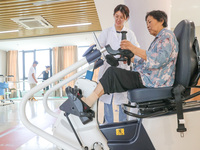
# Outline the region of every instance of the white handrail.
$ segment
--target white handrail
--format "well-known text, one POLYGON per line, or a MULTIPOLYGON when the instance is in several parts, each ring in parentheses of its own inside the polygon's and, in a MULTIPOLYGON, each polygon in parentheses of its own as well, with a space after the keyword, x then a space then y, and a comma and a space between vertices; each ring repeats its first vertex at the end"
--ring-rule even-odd
POLYGON ((94 67, 94 63, 90 65, 77 73, 72 76, 71 76, 59 83, 54 86, 48 90, 45 94, 43 98, 43 104, 46 111, 48 113, 52 116, 56 118, 60 115, 52 111, 49 107, 47 102, 48 98, 48 97, 50 94, 51 93, 56 90, 68 83, 73 80, 77 78, 81 75, 83 74, 94 67))
POLYGON ((23 99, 20 104, 20 107, 19 112, 21 120, 25 127, 37 134, 51 142, 60 147, 64 149, 76 150, 76 148, 68 144, 67 144, 63 141, 62 141, 54 136, 42 130, 31 123, 28 119, 26 115, 25 108, 26 108, 26 104, 29 98, 35 93, 44 88, 50 84, 54 82, 55 82, 74 70, 74 68, 77 68, 87 63, 87 62, 86 58, 83 58, 83 59, 76 63, 72 65, 60 72, 50 78, 44 82, 40 84, 32 89, 25 95, 24 95, 23 99))
MULTIPOLYGON (((28 100, 33 94, 46 87, 50 84, 55 82, 59 80, 65 76, 69 73, 82 66, 87 63, 87 62, 86 58, 84 58, 79 61, 65 69, 58 73, 42 83, 32 89, 25 95, 24 95, 23 99, 20 104, 20 107, 19 112, 21 120, 25 127, 27 128, 38 135, 51 142, 59 147, 60 147, 67 150, 69 149, 72 150, 77 150, 76 148, 71 145, 70 145, 50 134, 42 130, 31 123, 28 119, 26 115, 25 109, 28 100)), ((64 82, 66 82, 73 79, 73 78, 79 74, 71 76, 72 77, 64 82)), ((105 51, 106 49, 104 48, 100 50, 101 53, 105 51)), ((60 82, 62 83, 58 85, 60 86, 65 83, 63 82, 60 82)), ((79 75, 85 71, 84 69, 79 75)), ((57 85, 56 89, 58 87, 57 85)), ((53 114, 54 116, 54 113, 53 114)))

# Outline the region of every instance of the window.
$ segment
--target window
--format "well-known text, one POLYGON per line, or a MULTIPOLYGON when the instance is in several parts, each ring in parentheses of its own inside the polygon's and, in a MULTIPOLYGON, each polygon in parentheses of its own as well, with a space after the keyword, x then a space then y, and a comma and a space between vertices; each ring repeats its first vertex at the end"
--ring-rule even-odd
MULTIPOLYGON (((18 56, 19 70, 20 88, 21 91, 29 90, 28 77, 29 70, 34 60, 38 61, 38 64, 36 68, 36 78, 44 71, 46 66, 50 66, 52 68, 52 58, 53 52, 52 54, 52 49, 38 49, 38 50, 20 51, 18 56)), ((79 46, 78 49, 78 61, 82 59, 83 58, 82 56, 89 47, 90 46, 79 46)), ((78 71, 88 66, 88 64, 86 64, 78 69, 78 71)), ((50 76, 52 76, 52 69, 50 71, 50 76)), ((41 75, 39 79, 43 79, 41 75)))
MULTIPOLYGON (((41 51, 36 51, 36 59, 38 62, 37 69, 36 67, 37 71, 36 73, 37 77, 46 69, 46 66, 50 66, 50 63, 49 50, 39 50, 41 51)), ((42 79, 42 76, 40 76, 40 79, 42 79)))
MULTIPOLYGON (((79 46, 78 49, 78 61, 79 61, 84 58, 83 55, 85 52, 89 47, 90 46, 79 46)), ((79 71, 88 66, 88 64, 85 64, 85 65, 79 68, 78 71, 79 71)))
POLYGON ((33 63, 34 59, 34 52, 32 51, 28 52, 24 52, 24 61, 25 73, 25 77, 27 80, 28 76, 29 70, 33 63))
MULTIPOLYGON (((29 85, 27 81, 28 77, 29 70, 35 60, 38 61, 38 64, 36 68, 36 79, 40 73, 41 74, 42 71, 44 71, 46 66, 50 66, 52 69, 52 49, 45 49, 43 50, 35 50, 23 51, 19 52, 18 58, 19 68, 19 72, 20 86, 20 90, 26 91, 24 90, 29 90, 29 85)), ((52 76, 52 70, 50 70, 50 76, 52 76)), ((42 79, 42 75, 40 78, 42 79)))
POLYGON ((83 57, 83 55, 89 47, 90 46, 79 46, 78 49, 78 61, 82 59, 83 57))

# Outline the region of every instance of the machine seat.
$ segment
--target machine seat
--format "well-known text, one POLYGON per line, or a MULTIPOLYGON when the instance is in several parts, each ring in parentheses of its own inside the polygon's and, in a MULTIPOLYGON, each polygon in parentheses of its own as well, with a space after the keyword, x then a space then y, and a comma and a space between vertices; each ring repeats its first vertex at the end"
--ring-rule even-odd
POLYGON ((173 87, 164 87, 162 88, 143 88, 131 90, 128 93, 128 99, 132 102, 145 102, 150 101, 166 99, 173 97, 172 95, 172 91, 173 87))
POLYGON ((172 90, 178 85, 181 85, 186 88, 196 85, 200 75, 198 69, 198 61, 200 65, 198 40, 195 37, 195 27, 194 23, 188 20, 182 20, 175 28, 174 33, 176 37, 179 44, 179 51, 177 60, 176 65, 175 81, 173 86, 171 87, 157 88, 146 88, 136 89, 129 91, 128 92, 128 97, 131 102, 142 102, 153 101, 172 98, 174 97, 172 90))

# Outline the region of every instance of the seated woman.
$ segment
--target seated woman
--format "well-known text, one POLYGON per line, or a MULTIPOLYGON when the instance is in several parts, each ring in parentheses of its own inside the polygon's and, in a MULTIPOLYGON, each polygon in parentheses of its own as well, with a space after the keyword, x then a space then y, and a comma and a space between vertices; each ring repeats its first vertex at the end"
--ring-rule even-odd
POLYGON ((142 59, 137 59, 137 60, 133 58, 132 61, 134 63, 133 67, 133 71, 128 71, 120 68, 112 67, 108 68, 107 70, 100 80, 96 88, 93 92, 89 97, 83 97, 82 99, 87 105, 91 107, 99 97, 105 94, 113 93, 118 92, 122 92, 138 88, 151 87, 155 88, 172 86, 174 82, 175 76, 175 70, 176 62, 178 54, 178 43, 176 38, 173 32, 165 28, 167 25, 167 16, 165 12, 159 10, 155 10, 150 12, 146 15, 145 19, 149 33, 155 37, 154 41, 151 44, 148 51, 139 48, 133 45, 128 40, 123 40, 120 45, 121 49, 127 49, 142 59))

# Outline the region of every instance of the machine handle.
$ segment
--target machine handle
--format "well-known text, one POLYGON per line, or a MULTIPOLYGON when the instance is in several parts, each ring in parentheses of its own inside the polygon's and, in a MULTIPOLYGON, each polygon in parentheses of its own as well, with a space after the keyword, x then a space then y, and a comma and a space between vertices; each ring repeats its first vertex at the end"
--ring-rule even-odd
POLYGON ((122 35, 122 40, 126 40, 127 39, 126 36, 127 31, 121 31, 122 35))

